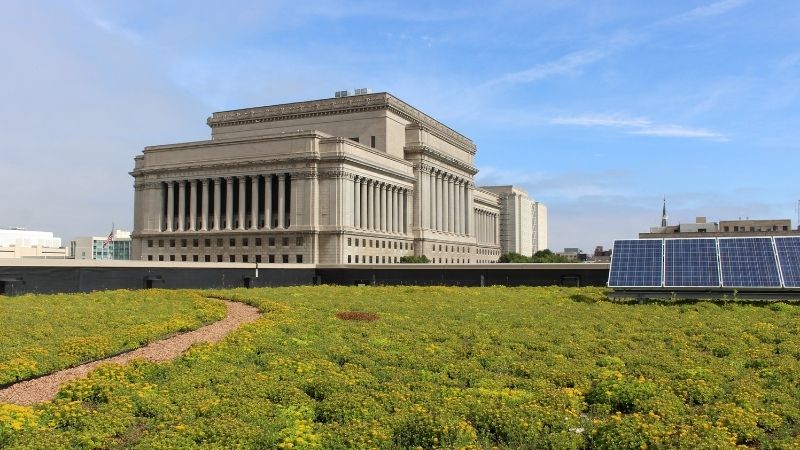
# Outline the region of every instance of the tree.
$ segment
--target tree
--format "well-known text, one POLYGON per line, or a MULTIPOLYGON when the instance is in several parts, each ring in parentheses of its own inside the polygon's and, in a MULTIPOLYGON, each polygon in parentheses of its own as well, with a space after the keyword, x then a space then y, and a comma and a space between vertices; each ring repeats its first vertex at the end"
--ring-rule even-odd
POLYGON ((547 249, 538 251, 532 256, 527 256, 513 252, 502 255, 498 261, 501 263, 567 263, 571 262, 567 257, 558 255, 547 249))
POLYGON ((416 264, 425 263, 430 263, 430 260, 424 255, 420 255, 422 256, 404 256, 400 258, 399 262, 402 263, 418 263, 416 264))

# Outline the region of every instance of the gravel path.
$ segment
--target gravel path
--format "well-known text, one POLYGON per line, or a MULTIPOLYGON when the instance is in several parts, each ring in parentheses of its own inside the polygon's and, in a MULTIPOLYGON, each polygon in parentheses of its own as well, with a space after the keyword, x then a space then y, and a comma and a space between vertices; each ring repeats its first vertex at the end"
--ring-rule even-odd
POLYGON ((143 347, 115 356, 63 370, 31 380, 20 382, 0 390, 0 402, 11 403, 21 405, 29 405, 51 400, 56 396, 62 384, 75 379, 83 377, 99 365, 105 363, 124 364, 134 359, 140 358, 152 361, 163 361, 176 358, 188 349, 192 344, 200 342, 215 343, 240 326, 258 319, 261 315, 257 308, 242 303, 225 301, 227 309, 227 315, 224 319, 198 329, 151 343, 143 347))

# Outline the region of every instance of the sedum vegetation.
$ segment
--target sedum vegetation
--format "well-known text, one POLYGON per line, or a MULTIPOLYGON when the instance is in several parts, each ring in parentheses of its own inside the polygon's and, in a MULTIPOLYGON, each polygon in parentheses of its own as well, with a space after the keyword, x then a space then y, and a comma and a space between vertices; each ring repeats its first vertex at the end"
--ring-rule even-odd
POLYGON ((0 405, 0 447, 17 448, 278 448, 282 449, 415 448, 561 448, 565 449, 718 448, 797 448, 800 444, 800 308, 790 304, 760 305, 704 302, 631 304, 608 302, 602 289, 590 288, 319 287, 218 291, 213 294, 258 306, 266 314, 216 345, 197 345, 175 362, 160 364, 138 362, 124 367, 106 366, 62 389, 56 401, 31 408, 0 405))
POLYGON ((80 294, 44 295, 26 295, 15 297, 0 297, 0 386, 41 375, 136 348, 172 333, 191 330, 224 317, 227 309, 221 302, 204 298, 196 292, 184 292, 160 290, 148 291, 129 291, 121 290, 80 294))

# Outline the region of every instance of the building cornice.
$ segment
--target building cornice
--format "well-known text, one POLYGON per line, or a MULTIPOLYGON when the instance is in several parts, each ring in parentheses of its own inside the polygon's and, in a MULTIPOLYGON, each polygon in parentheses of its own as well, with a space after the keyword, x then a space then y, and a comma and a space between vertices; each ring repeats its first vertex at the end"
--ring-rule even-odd
POLYGON ((379 110, 388 110, 412 123, 420 124, 427 131, 473 155, 476 151, 476 146, 470 139, 390 94, 384 92, 379 93, 317 100, 235 110, 215 112, 207 120, 208 127, 215 128, 234 126, 320 116, 354 113, 379 110))
POLYGON ((478 171, 476 167, 444 153, 424 144, 418 144, 403 147, 405 154, 419 154, 424 155, 462 170, 470 175, 474 176, 478 171))

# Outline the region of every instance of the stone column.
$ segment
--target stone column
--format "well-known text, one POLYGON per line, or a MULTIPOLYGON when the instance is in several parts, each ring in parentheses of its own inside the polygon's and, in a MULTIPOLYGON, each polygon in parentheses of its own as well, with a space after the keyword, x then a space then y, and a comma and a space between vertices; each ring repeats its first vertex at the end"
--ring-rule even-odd
POLYGON ((222 178, 214 178, 214 207, 213 230, 220 230, 221 226, 221 194, 222 178))
POLYGON ((387 184, 381 184, 381 231, 386 232, 388 228, 388 209, 387 188, 387 184))
POLYGON ((178 231, 185 231, 186 201, 186 181, 181 179, 178 183, 178 231))
POLYGON ((373 230, 380 230, 380 188, 378 182, 373 182, 372 193, 373 191, 373 209, 372 213, 373 217, 373 230))
POLYGON ((442 199, 442 175, 437 171, 435 183, 436 187, 436 205, 435 209, 436 219, 436 225, 435 229, 441 231, 442 227, 442 208, 443 204, 442 199))
POLYGON ((359 211, 360 225, 360 229, 368 229, 368 203, 367 184, 367 180, 362 177, 359 181, 360 199, 359 211))
POLYGON ((407 234, 407 205, 407 197, 405 189, 399 189, 398 194, 398 229, 399 233, 403 234, 407 234))
POLYGON ((453 207, 454 215, 454 233, 461 235, 460 225, 461 227, 460 213, 461 215, 460 194, 460 187, 461 181, 457 179, 454 182, 454 191, 453 189, 454 197, 454 203, 453 207))
POLYGON ((167 210, 166 231, 174 231, 173 225, 174 213, 174 182, 170 181, 167 184, 167 210))
POLYGON ((190 180, 189 211, 189 231, 196 231, 197 229, 197 180, 190 180))
POLYGON ((392 191, 395 188, 391 185, 387 184, 386 187, 386 231, 390 233, 394 233, 394 229, 392 226, 392 205, 394 205, 394 200, 392 197, 392 191))
POLYGON ((282 229, 284 228, 285 220, 285 182, 286 178, 285 174, 278 174, 278 223, 277 228, 282 229))
POLYGON ((201 180, 202 192, 201 196, 202 196, 201 223, 201 231, 208 231, 209 205, 209 180, 205 178, 201 180))
POLYGON ((429 215, 427 223, 429 229, 436 229, 436 177, 435 173, 433 169, 431 169, 428 182, 429 206, 428 211, 429 215))
POLYGON ((467 213, 467 235, 471 236, 475 236, 474 223, 475 218, 474 205, 474 194, 471 183, 466 186, 467 199, 466 203, 467 213))
POLYGON ((272 229, 272 175, 265 175, 264 178, 265 183, 263 204, 264 206, 264 217, 265 215, 264 229, 268 230, 272 229))
MULTIPOLYGON (((293 208, 294 206, 291 200, 292 196, 292 186, 293 179, 291 174, 287 174, 284 181, 285 187, 284 186, 285 192, 289 192, 288 196, 284 195, 286 204, 285 205, 286 210, 285 214, 284 225, 285 228, 290 228, 293 222, 291 218, 295 212, 293 208)), ((306 215, 310 218, 310 214, 306 215)))
POLYGON ((451 176, 448 180, 448 231, 454 233, 455 231, 455 209, 454 184, 454 180, 451 176))
POLYGON ((392 224, 393 232, 399 233, 401 229, 401 223, 399 220, 399 205, 400 197, 399 193, 401 188, 395 187, 392 189, 393 209, 392 213, 393 219, 392 224))
POLYGON ((250 178, 251 182, 251 230, 259 230, 259 204, 258 200, 259 188, 259 180, 258 176, 254 176, 250 178))
POLYGON ((449 222, 450 224, 450 191, 447 186, 450 186, 450 175, 443 175, 442 178, 442 231, 450 231, 449 222))
POLYGON ((354 182, 354 204, 353 208, 354 222, 354 227, 358 230, 361 226, 361 177, 356 176, 354 182))
POLYGON ((237 229, 241 230, 245 230, 246 212, 246 181, 246 177, 237 177, 238 189, 239 193, 238 198, 237 212, 238 224, 237 229))
POLYGON ((225 177, 226 197, 226 217, 225 230, 232 230, 233 228, 233 177, 225 177))

